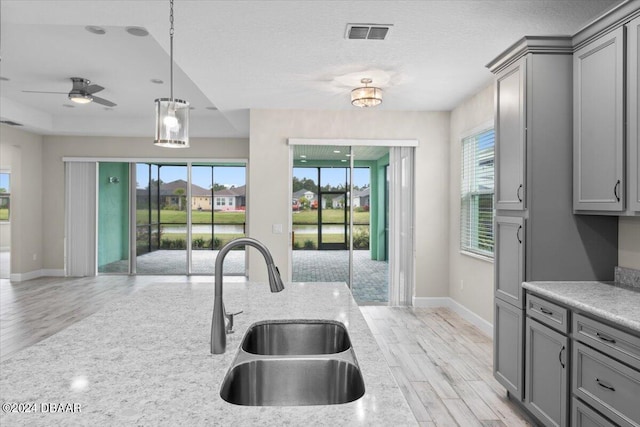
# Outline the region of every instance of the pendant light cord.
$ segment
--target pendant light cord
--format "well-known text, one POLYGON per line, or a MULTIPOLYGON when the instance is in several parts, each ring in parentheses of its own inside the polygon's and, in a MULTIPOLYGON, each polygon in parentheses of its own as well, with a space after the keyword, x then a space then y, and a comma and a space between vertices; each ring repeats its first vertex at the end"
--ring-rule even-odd
POLYGON ((175 101, 174 100, 173 91, 173 49, 174 27, 174 22, 173 7, 174 1, 170 0, 170 33, 169 31, 170 37, 170 94, 171 102, 175 101))

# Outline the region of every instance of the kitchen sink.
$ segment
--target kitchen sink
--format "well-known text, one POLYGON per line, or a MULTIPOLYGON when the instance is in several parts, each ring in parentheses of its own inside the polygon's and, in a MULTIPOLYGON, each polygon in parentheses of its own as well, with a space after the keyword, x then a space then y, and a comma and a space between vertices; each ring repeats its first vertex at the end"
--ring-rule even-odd
POLYGON ((241 348, 248 353, 263 355, 298 355, 331 354, 343 352, 351 348, 351 342, 347 331, 343 324, 337 321, 325 320, 271 320, 253 324, 247 331, 243 339, 241 348))
POLYGON ((365 388, 361 372, 357 365, 344 360, 325 358, 288 358, 284 359, 256 359, 236 365, 229 371, 222 385, 220 395, 226 401, 237 405, 254 406, 291 406, 340 404, 355 401, 364 395, 365 388))

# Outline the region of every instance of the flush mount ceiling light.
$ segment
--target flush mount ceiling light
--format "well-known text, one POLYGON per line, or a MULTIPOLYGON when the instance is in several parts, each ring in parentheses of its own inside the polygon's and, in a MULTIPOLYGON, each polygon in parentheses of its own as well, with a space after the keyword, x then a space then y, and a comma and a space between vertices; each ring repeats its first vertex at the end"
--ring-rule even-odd
POLYGON ((93 101, 93 98, 91 94, 73 91, 72 91, 68 94, 68 98, 72 101, 79 104, 87 104, 93 101))
POLYGON ((155 100, 156 108, 156 131, 154 145, 162 147, 173 148, 189 148, 189 143, 188 129, 189 125, 189 102, 174 98, 173 93, 173 47, 174 29, 173 0, 170 0, 170 98, 160 98, 155 100))
POLYGON ((351 92, 351 101, 352 105, 359 107, 374 107, 382 103, 382 91, 380 88, 367 86, 373 81, 369 78, 364 78, 360 81, 366 86, 353 89, 351 92))

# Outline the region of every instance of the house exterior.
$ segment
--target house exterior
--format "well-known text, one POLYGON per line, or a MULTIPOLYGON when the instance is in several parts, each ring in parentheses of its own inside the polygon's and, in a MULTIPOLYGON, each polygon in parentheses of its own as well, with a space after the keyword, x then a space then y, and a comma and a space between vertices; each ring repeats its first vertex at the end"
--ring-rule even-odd
POLYGON ((302 189, 293 193, 292 198, 292 199, 296 200, 300 202, 300 201, 303 197, 307 199, 307 201, 311 204, 316 198, 316 193, 306 189, 302 189))
MULTIPOLYGON (((228 211, 245 210, 246 202, 246 186, 234 187, 217 191, 213 193, 209 190, 192 183, 191 190, 191 209, 208 211, 212 210, 221 211, 228 211)), ((161 183, 159 191, 160 208, 173 207, 181 210, 186 202, 187 188, 187 182, 181 179, 166 183, 161 183)), ((149 197, 149 188, 145 189, 137 189, 137 199, 139 203, 146 203, 149 197)), ((153 189, 150 194, 153 198, 153 189)))

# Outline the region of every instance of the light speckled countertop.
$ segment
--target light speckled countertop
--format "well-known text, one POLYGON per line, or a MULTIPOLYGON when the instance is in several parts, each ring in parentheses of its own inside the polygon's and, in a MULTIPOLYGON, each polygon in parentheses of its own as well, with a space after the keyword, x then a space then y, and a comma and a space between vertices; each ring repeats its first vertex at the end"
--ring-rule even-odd
POLYGON ((595 281, 579 282, 565 282, 561 281, 541 282, 523 282, 523 288, 542 296, 549 298, 579 311, 593 315, 614 323, 628 328, 640 334, 640 289, 617 286, 612 282, 599 282, 595 281))
POLYGON ((224 283, 224 301, 228 312, 245 311, 235 318, 235 333, 228 336, 227 351, 224 355, 211 355, 209 345, 213 298, 213 283, 158 284, 114 301, 102 310, 47 339, 12 356, 0 365, 0 401, 21 403, 34 402, 39 410, 35 413, 0 413, 0 422, 3 426, 30 425, 274 425, 416 425, 416 421, 390 372, 389 368, 346 284, 332 283, 287 284, 283 292, 271 294, 268 285, 249 283, 224 283), (267 319, 335 319, 347 326, 365 383, 366 394, 355 402, 337 405, 288 407, 258 407, 236 406, 221 399, 219 392, 224 376, 233 360, 245 330, 254 322, 267 319), (81 412, 61 414, 40 412, 42 403, 80 404, 81 412))

